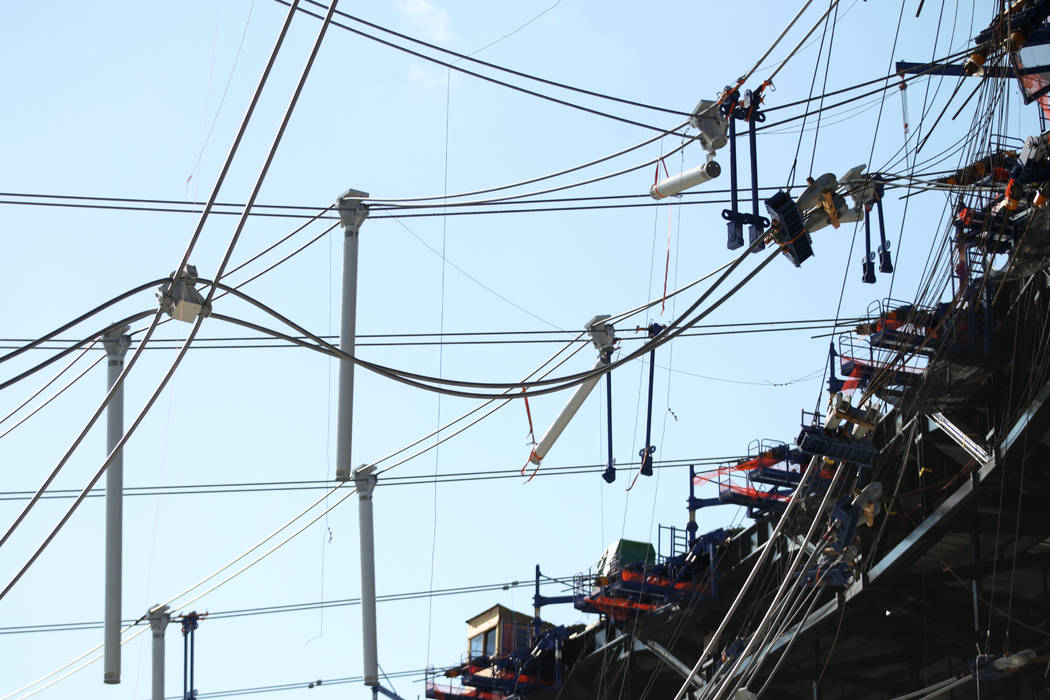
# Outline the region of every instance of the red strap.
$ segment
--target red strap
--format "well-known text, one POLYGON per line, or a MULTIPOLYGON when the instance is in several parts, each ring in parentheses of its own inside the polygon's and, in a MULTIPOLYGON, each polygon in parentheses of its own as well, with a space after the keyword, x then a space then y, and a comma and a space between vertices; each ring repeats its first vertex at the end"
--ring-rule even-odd
MULTIPOLYGON (((537 474, 540 467, 540 463, 537 463, 535 468, 527 480, 522 484, 528 484, 537 474)), ((522 469, 522 474, 524 474, 524 470, 529 465, 527 461, 526 464, 522 469)))
POLYGON ((641 472, 641 466, 640 464, 638 471, 636 471, 635 475, 631 483, 625 491, 629 492, 635 485, 641 472))
POLYGON ((535 440, 534 429, 530 408, 525 387, 523 387, 522 390, 525 408, 529 425, 529 431, 530 445, 534 446, 537 444, 535 440))
MULTIPOLYGON (((523 387, 522 391, 527 418, 528 419, 530 444, 532 446, 536 446, 533 423, 527 395, 525 387, 523 387)), ((530 451, 530 456, 520 471, 523 476, 534 452, 535 451, 530 451)))

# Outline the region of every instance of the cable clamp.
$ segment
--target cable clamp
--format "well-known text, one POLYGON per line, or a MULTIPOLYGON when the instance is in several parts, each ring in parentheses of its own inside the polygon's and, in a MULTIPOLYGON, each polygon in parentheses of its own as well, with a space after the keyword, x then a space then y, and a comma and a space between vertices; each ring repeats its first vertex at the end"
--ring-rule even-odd
POLYGON ((157 293, 160 310, 170 315, 173 319, 191 323, 195 321, 199 315, 205 317, 209 316, 211 312, 211 303, 206 304, 204 298, 196 287, 198 276, 195 266, 187 265, 180 273, 172 271, 170 280, 163 283, 157 293))

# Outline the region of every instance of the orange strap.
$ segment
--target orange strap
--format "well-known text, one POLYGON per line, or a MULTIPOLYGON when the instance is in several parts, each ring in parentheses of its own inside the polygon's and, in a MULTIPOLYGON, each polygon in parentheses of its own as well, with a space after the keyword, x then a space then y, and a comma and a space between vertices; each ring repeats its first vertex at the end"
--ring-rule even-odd
POLYGON ((525 408, 529 426, 529 431, 530 445, 535 447, 536 443, 535 439, 533 421, 525 387, 523 387, 522 390, 525 408))
POLYGON ((631 483, 625 490, 627 492, 631 491, 635 485, 641 472, 641 464, 637 470, 631 483))
MULTIPOLYGON (((540 467, 540 464, 537 463, 535 468, 523 485, 529 483, 537 474, 540 467)), ((525 465, 522 469, 522 474, 524 474, 525 468, 527 468, 529 462, 527 461, 525 465)))

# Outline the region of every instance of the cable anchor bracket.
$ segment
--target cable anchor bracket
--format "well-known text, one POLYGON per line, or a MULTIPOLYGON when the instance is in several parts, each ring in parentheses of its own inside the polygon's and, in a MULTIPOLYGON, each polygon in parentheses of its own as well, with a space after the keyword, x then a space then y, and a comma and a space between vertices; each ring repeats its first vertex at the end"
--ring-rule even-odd
POLYGON ((210 302, 206 304, 203 296, 196 287, 199 278, 195 266, 187 264, 181 272, 171 272, 170 280, 163 282, 157 293, 158 302, 160 310, 176 320, 192 323, 196 320, 198 316, 207 317, 212 311, 210 302))
MULTIPOLYGON (((762 100, 761 91, 745 90, 742 97, 738 90, 731 90, 727 87, 725 96, 719 109, 722 114, 729 122, 730 176, 731 208, 722 211, 722 216, 727 222, 727 248, 732 251, 744 246, 743 225, 747 224, 749 231, 749 244, 753 245, 764 236, 764 230, 770 226, 770 220, 760 214, 758 202, 758 179, 756 123, 765 122, 765 113, 760 111, 758 107, 762 100), (739 207, 738 174, 736 136, 736 120, 745 121, 748 125, 752 212, 748 213, 740 212, 739 207)), ((752 251, 756 253, 764 248, 764 243, 759 243, 752 251)))

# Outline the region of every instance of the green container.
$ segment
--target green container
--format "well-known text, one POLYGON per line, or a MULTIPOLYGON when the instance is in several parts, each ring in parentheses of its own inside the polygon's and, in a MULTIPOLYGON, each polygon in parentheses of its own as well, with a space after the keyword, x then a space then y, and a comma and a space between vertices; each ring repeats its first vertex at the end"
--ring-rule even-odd
POLYGON ((656 555, 655 549, 651 543, 621 539, 608 546, 599 561, 597 567, 599 575, 606 576, 621 569, 627 565, 651 565, 655 563, 656 555))

